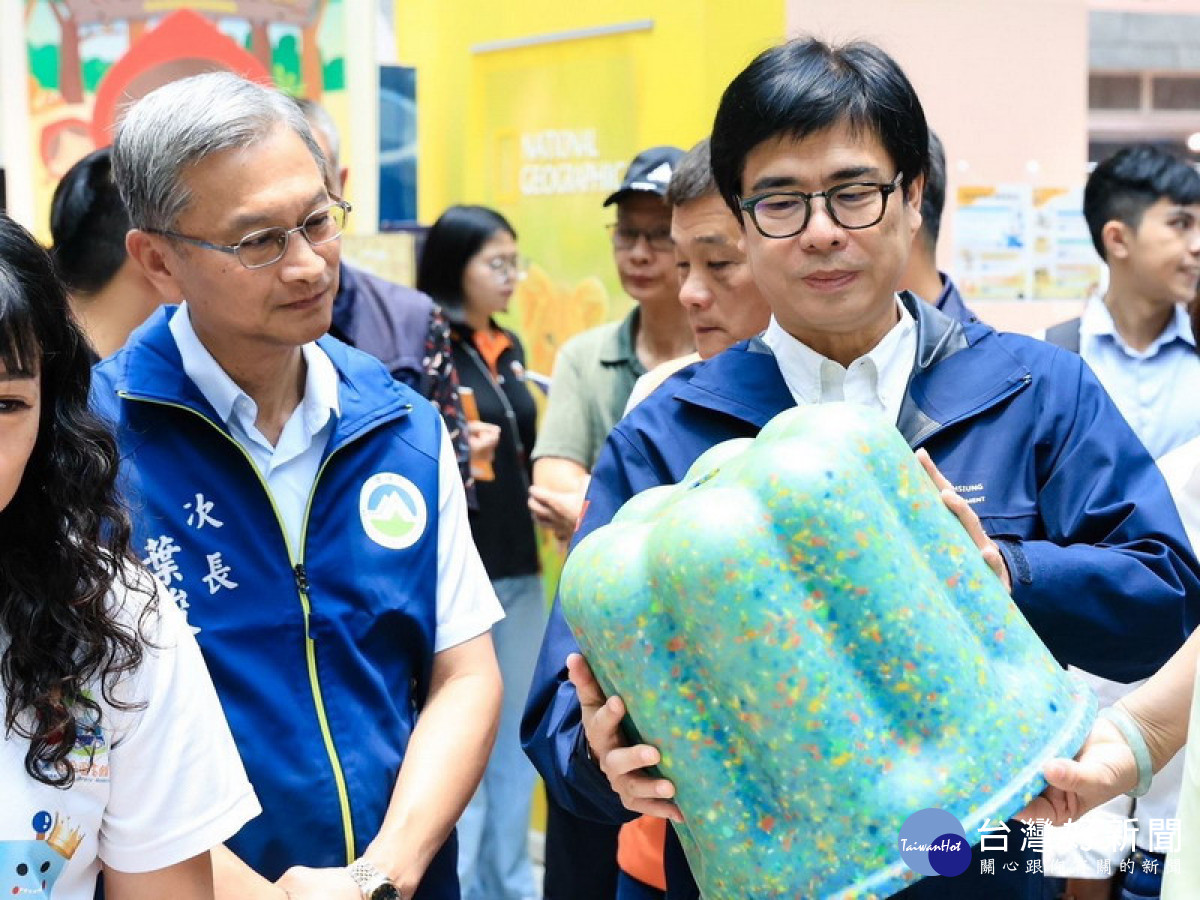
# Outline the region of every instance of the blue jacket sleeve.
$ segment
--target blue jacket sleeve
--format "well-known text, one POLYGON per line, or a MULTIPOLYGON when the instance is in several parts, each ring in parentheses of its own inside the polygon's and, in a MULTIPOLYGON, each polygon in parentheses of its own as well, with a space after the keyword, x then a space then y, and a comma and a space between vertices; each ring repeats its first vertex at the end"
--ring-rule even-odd
MULTIPOLYGON (((532 681, 521 730, 524 750, 544 779, 548 793, 562 806, 578 816, 617 824, 637 817, 625 809, 604 775, 585 752, 580 707, 575 689, 568 679, 565 661, 568 655, 579 650, 556 595, 532 681)), ((618 429, 609 436, 599 458, 587 492, 582 520, 572 543, 572 548, 585 536, 610 521, 622 504, 641 490, 664 481, 618 429)))
POLYGON ((1044 540, 998 540, 1013 581, 1013 597, 1030 623, 1060 660, 1114 681, 1128 682, 1149 676, 1167 660, 1196 625, 1200 592, 1200 571, 1166 484, 1156 465, 1087 366, 1077 366, 1077 401, 1073 420, 1062 423, 1067 430, 1039 491, 1038 504, 1044 530, 1044 540))

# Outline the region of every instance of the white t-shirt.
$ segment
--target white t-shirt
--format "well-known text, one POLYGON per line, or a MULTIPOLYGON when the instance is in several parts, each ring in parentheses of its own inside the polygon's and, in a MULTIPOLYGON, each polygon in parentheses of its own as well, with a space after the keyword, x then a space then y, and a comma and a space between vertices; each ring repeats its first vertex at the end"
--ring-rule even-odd
MULTIPOLYGON (((139 570, 132 575, 140 589, 157 591, 159 612, 146 618, 142 631, 147 641, 141 666, 118 683, 115 693, 120 701, 145 704, 137 709, 114 709, 105 703, 97 684, 90 691, 102 710, 98 729, 82 728, 69 760, 77 773, 70 789, 56 788, 30 778, 24 770, 28 741, 14 733, 0 735, 0 897, 36 896, 64 900, 91 900, 101 862, 124 873, 149 872, 181 862, 224 842, 261 811, 243 768, 195 640, 179 612, 154 579, 139 570)), ((119 588, 118 617, 123 623, 137 623, 148 595, 119 588)))

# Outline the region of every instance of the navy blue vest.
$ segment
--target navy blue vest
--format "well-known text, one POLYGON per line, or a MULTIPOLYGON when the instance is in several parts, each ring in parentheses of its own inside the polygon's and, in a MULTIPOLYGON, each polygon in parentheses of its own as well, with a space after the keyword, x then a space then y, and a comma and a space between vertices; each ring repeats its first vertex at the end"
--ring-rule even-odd
MULTIPOLYGON (((228 843, 233 852, 272 881, 291 865, 344 866, 362 852, 381 824, 415 721, 429 690, 436 625, 440 418, 431 405, 392 378, 379 362, 328 337, 320 341, 339 372, 341 413, 310 497, 302 548, 289 548, 273 504, 257 471, 183 371, 166 323, 170 311, 161 311, 133 336, 127 348, 96 368, 92 404, 116 426, 139 555, 185 610, 199 642, 263 812, 228 843)), ((454 842, 450 839, 435 859, 417 896, 423 900, 457 898, 454 842)))

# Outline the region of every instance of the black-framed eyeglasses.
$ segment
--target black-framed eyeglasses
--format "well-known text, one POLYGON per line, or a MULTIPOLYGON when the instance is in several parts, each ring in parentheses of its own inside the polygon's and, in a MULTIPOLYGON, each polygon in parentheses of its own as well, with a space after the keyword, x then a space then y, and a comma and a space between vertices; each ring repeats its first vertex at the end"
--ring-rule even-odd
POLYGON ((890 183, 858 182, 840 184, 823 191, 810 193, 799 191, 773 191, 761 193, 739 201, 739 207, 749 215, 756 228, 764 237, 779 239, 792 237, 804 231, 811 217, 811 201, 823 197, 828 215, 839 227, 849 230, 865 229, 878 224, 885 214, 888 196, 900 187, 903 175, 899 172, 890 183))
POLYGON ((333 202, 310 213, 300 225, 290 229, 280 226, 257 230, 246 235, 235 244, 219 244, 169 230, 145 229, 149 233, 158 234, 208 249, 235 255, 241 264, 248 269, 257 269, 272 265, 284 257, 292 234, 299 232, 314 247, 334 241, 342 235, 352 205, 346 201, 335 198, 333 202))
POLYGON ((652 250, 659 251, 670 251, 675 247, 669 229, 646 230, 623 226, 619 223, 611 223, 608 227, 614 248, 620 250, 628 250, 634 248, 639 240, 644 237, 652 250))

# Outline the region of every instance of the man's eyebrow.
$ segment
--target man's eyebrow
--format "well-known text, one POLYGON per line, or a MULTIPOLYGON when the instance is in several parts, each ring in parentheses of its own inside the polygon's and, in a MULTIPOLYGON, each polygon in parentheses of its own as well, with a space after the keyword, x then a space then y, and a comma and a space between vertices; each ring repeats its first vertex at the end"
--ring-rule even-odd
MULTIPOLYGON (((881 178, 881 171, 875 166, 848 166, 835 170, 827 176, 827 183, 832 185, 871 176, 877 178, 881 178)), ((789 189, 798 190, 799 181, 795 176, 765 176, 757 180, 752 186, 752 194, 777 189, 789 189)))
POLYGON ((726 236, 719 234, 708 234, 695 237, 695 243, 703 244, 724 245, 732 245, 726 236))
POLYGON ((771 190, 779 188, 788 189, 796 189, 799 183, 795 177, 791 176, 764 176, 755 181, 751 187, 751 193, 757 193, 771 190))
POLYGON ((873 166, 854 166, 843 168, 835 171, 830 175, 830 179, 835 182, 860 179, 866 176, 872 176, 878 178, 882 176, 881 170, 873 166))
MULTIPOLYGON (((276 218, 269 214, 253 212, 235 216, 230 222, 228 227, 232 231, 269 227, 277 222, 276 218)), ((311 196, 306 204, 306 208, 311 212, 320 204, 324 202, 329 196, 328 192, 323 187, 311 196)))

